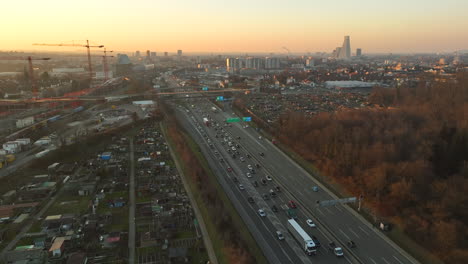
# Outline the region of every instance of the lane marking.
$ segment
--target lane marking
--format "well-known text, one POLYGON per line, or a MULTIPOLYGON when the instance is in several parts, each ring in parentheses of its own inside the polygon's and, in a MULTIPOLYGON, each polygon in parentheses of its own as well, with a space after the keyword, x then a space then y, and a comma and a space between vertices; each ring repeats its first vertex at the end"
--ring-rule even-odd
POLYGON ((382 260, 388 264, 392 264, 391 263, 387 261, 384 257, 381 257, 382 260))
POLYGON ((325 217, 325 215, 321 210, 317 208, 317 211, 325 217))
POLYGON ((352 262, 347 258, 349 257, 345 257, 345 259, 346 259, 348 263, 352 264, 352 262))
POLYGON ((366 231, 360 226, 357 228, 361 229, 361 231, 365 233, 365 234, 369 236, 369 233, 366 231))
POLYGON ((338 205, 335 205, 335 207, 338 211, 343 212, 341 208, 340 209, 338 205))
POLYGON ((337 229, 349 240, 351 240, 349 236, 340 229, 337 229))
POLYGON ((331 210, 326 207, 323 208, 329 213, 333 215, 335 214, 331 211, 331 210))
POLYGON ((375 262, 371 257, 368 258, 375 264, 377 264, 376 260, 375 262))
POLYGON ((393 256, 393 258, 394 258, 401 264, 405 264, 403 262, 399 260, 396 256, 393 256))
POLYGON ((351 232, 358 238, 360 238, 359 235, 350 228, 349 227, 350 232, 351 232))

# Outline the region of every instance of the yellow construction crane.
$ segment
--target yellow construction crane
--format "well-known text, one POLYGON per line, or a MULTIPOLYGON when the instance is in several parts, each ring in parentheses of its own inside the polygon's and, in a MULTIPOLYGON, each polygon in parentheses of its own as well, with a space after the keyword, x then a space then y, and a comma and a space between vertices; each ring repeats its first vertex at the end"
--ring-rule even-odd
POLYGON ((89 40, 86 40, 86 44, 85 45, 81 44, 47 44, 35 43, 31 45, 40 46, 61 46, 80 47, 86 47, 87 49, 88 62, 90 81, 91 81, 93 76, 91 59, 90 48, 102 48, 105 46, 103 45, 96 45, 90 46, 89 44, 89 40))

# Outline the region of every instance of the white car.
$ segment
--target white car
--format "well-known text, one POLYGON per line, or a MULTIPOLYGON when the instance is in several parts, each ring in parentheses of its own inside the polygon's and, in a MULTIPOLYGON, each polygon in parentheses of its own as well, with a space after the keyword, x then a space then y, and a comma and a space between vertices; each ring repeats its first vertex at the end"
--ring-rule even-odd
POLYGON ((252 177, 252 174, 248 172, 246 175, 249 179, 250 178, 252 177))
POLYGON ((259 209, 258 212, 258 214, 262 217, 266 217, 266 214, 264 210, 263 209, 259 209))
POLYGON ((269 181, 272 181, 272 178, 268 175, 266 175, 266 179, 269 181))
POLYGON ((240 161, 242 162, 246 162, 245 161, 244 157, 240 157, 240 161))
POLYGON ((234 147, 230 148, 234 151, 236 151, 236 148, 234 147))
POLYGON ((344 255, 343 251, 341 247, 336 247, 334 250, 334 254, 338 257, 343 257, 344 255))
POLYGON ((241 184, 239 184, 239 189, 241 190, 245 190, 245 187, 241 184))
POLYGON ((252 170, 253 168, 250 164, 247 166, 249 170, 252 170))
POLYGON ((316 227, 316 225, 311 219, 307 219, 306 222, 309 227, 314 227, 312 228, 316 227))

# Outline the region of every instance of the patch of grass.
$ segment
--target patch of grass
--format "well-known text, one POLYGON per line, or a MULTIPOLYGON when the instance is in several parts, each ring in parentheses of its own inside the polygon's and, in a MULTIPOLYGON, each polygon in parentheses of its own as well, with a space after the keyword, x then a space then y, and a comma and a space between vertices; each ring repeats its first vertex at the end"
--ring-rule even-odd
POLYGON ((34 243, 34 238, 30 237, 22 237, 15 246, 16 247, 29 245, 33 245, 34 243))
POLYGON ((50 208, 49 208, 45 214, 45 216, 52 215, 67 214, 71 214, 80 215, 85 213, 88 211, 90 204, 90 197, 86 196, 81 196, 75 195, 65 194, 60 196, 50 208))
POLYGON ((104 227, 104 228, 107 232, 122 231, 128 231, 129 225, 129 211, 127 206, 120 208, 114 208, 111 210, 112 216, 112 222, 111 224, 104 227))
POLYGON ((42 224, 41 221, 35 221, 34 223, 28 231, 30 233, 34 233, 41 232, 42 228, 42 224))
MULTIPOLYGON (((199 146, 188 135, 184 133, 185 138, 189 147, 209 176, 217 190, 219 197, 222 201, 228 214, 232 217, 232 223, 239 231, 240 235, 247 245, 248 250, 256 260, 256 263, 267 263, 265 257, 239 215, 229 199, 226 195, 223 189, 218 182, 217 178, 211 170, 206 159, 200 151, 199 146)), ((204 204, 200 191, 196 188, 196 184, 191 177, 185 177, 187 175, 190 168, 187 168, 183 162, 177 157, 179 165, 181 164, 183 171, 183 175, 189 183, 193 195, 200 210, 210 237, 219 263, 228 263, 228 259, 224 252, 224 238, 218 233, 215 225, 212 219, 217 217, 216 212, 210 211, 204 204)), ((170 138, 167 138, 169 144, 174 147, 174 145, 170 138)), ((163 126, 165 131, 167 131, 165 126, 163 126)))
POLYGON ((195 245, 191 248, 189 250, 189 254, 192 258, 192 262, 190 263, 206 263, 207 260, 209 260, 209 257, 206 250, 204 248, 203 242, 202 240, 198 240, 195 245))
POLYGON ((183 239, 196 237, 195 231, 181 231, 177 233, 176 232, 175 238, 178 239, 183 239))

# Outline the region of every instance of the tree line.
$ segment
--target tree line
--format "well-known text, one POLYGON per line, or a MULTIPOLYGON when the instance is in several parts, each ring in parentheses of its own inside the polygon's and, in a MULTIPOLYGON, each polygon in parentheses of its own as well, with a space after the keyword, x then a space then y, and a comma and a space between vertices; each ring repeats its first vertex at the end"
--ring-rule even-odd
MULTIPOLYGON (((341 111, 333 113, 322 113, 312 118, 297 112, 284 112, 271 131, 279 140, 316 166, 322 173, 343 186, 356 196, 363 195, 365 204, 381 217, 399 226, 416 241, 448 263, 466 263, 468 255, 468 183, 468 74, 462 73, 454 78, 447 78, 443 76, 420 76, 417 87, 374 88, 369 98, 370 103, 380 105, 385 107, 341 111)), ((243 106, 242 102, 238 102, 238 106, 243 106)))

